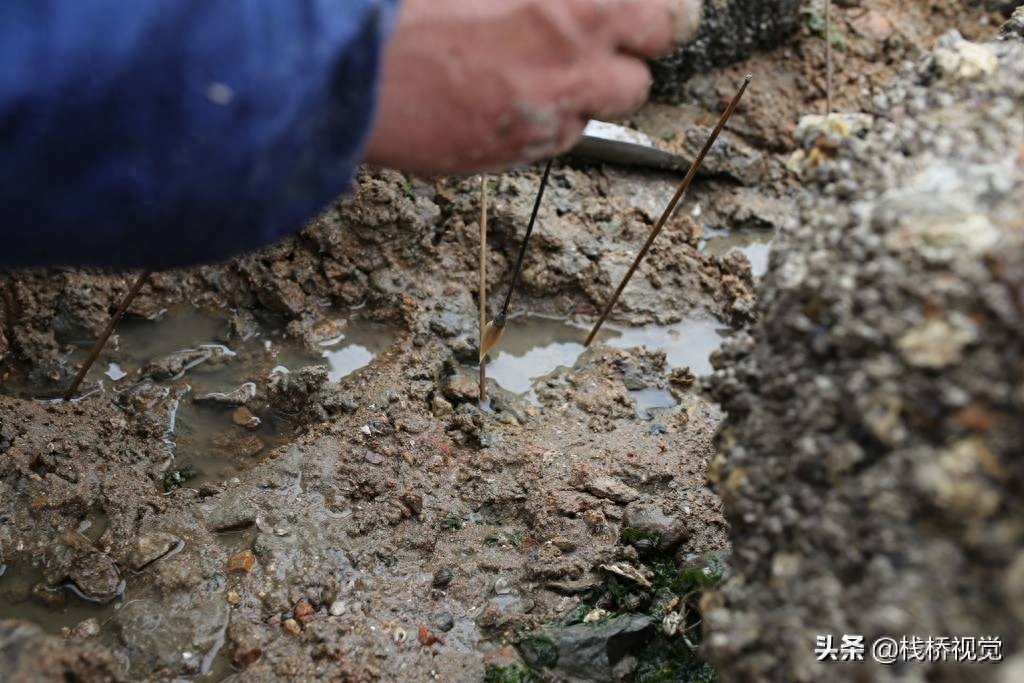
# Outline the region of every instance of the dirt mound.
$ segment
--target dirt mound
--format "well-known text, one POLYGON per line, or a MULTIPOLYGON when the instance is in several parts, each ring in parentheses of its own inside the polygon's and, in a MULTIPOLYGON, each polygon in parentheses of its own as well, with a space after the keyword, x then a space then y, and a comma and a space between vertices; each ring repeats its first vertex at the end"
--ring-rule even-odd
MULTIPOLYGON (((874 115, 803 121, 792 166, 810 188, 796 227, 783 231, 757 307, 761 323, 722 352, 708 386, 730 415, 712 471, 731 519, 736 574, 706 605, 707 650, 728 680, 862 680, 863 669, 815 659, 815 636, 861 634, 868 644, 881 636, 1002 636, 1006 658, 1017 657, 1024 643, 1024 508, 1018 495, 1024 478, 1024 222, 1024 44, 1016 41, 975 45, 951 33, 892 89, 877 97, 874 115)), ((991 680, 993 669, 915 662, 915 670, 930 680, 991 680)), ((899 671, 879 666, 870 673, 877 680, 896 679, 899 671)))

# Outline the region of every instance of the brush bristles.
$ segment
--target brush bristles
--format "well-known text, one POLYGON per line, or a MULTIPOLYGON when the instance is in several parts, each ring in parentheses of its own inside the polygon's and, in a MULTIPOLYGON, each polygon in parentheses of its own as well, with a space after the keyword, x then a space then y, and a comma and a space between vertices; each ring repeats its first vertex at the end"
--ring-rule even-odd
POLYGON ((481 336, 480 355, 480 361, 482 362, 488 352, 496 346, 500 340, 504 332, 504 327, 496 324, 494 320, 487 323, 481 336))

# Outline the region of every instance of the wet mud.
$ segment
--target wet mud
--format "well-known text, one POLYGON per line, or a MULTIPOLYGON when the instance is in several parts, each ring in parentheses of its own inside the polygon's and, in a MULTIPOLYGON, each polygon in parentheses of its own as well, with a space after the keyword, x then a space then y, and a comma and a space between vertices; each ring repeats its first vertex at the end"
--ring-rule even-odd
MULTIPOLYGON (((725 413, 700 385, 725 345, 742 344, 758 317, 757 286, 778 261, 768 253, 777 233, 797 226, 804 184, 789 168, 797 120, 820 103, 821 38, 799 21, 792 42, 737 65, 691 77, 676 104, 651 104, 629 122, 679 151, 700 143, 745 69, 757 76, 750 97, 634 280, 596 345, 583 349, 586 332, 674 191, 679 176, 561 160, 555 165, 505 337, 488 361, 490 404, 480 406, 477 383, 478 179, 421 179, 365 168, 347 194, 292 240, 224 264, 153 274, 73 402, 56 400, 136 275, 74 270, 5 273, 0 288, 0 665, 15 680, 456 680, 691 680, 729 674, 727 657, 717 656, 718 675, 703 661, 700 595, 730 574, 730 525, 708 471, 725 413)), ((891 81, 899 61, 958 21, 978 32, 982 9, 923 13, 885 2, 864 4, 900 28, 880 49, 855 28, 862 8, 845 10, 840 103, 862 101, 863 78, 891 81)), ((523 168, 490 178, 489 311, 497 311, 532 207, 541 169, 523 168)))

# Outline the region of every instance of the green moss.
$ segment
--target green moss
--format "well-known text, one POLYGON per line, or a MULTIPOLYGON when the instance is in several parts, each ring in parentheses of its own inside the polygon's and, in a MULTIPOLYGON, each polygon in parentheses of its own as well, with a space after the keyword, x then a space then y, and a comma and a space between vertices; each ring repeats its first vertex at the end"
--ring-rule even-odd
POLYGON ((519 648, 528 664, 535 668, 551 667, 557 664, 559 656, 558 648, 550 638, 539 634, 524 636, 518 644, 519 648))
POLYGON ((586 603, 581 602, 566 614, 557 624, 562 627, 571 626, 583 622, 583 619, 592 611, 593 607, 586 603))
POLYGON ((653 532, 644 532, 633 527, 624 527, 620 533, 620 542, 626 545, 631 545, 635 547, 643 554, 650 553, 656 550, 660 546, 661 538, 660 534, 653 532))
POLYGON ((498 666, 494 665, 488 665, 485 670, 484 683, 540 683, 541 678, 535 671, 515 665, 498 666))
POLYGON ((713 553, 708 553, 697 560, 686 564, 682 567, 678 567, 671 559, 662 558, 651 562, 649 566, 654 573, 653 585, 657 588, 665 588, 682 597, 694 592, 702 591, 718 583, 723 577, 725 570, 725 566, 721 559, 713 553))
POLYGON ((517 548, 521 546, 523 535, 523 531, 503 532, 494 531, 484 537, 483 542, 485 546, 492 547, 505 543, 512 547, 517 548))
POLYGON ((459 530, 463 528, 464 524, 462 519, 456 515, 450 514, 436 523, 436 527, 441 530, 459 530))
POLYGON ((632 545, 639 541, 644 540, 651 542, 655 546, 659 546, 661 538, 659 533, 653 532, 644 532, 633 527, 624 527, 620 533, 620 541, 625 544, 632 545))
POLYGON ((824 15, 816 11, 806 11, 805 16, 806 26, 810 32, 820 37, 824 38, 828 31, 829 40, 836 49, 845 50, 847 45, 844 35, 833 25, 829 31, 824 15))
POLYGON ((674 658, 662 656, 655 659, 642 661, 635 673, 633 679, 635 683, 715 683, 717 676, 713 667, 709 664, 698 659, 694 654, 678 656, 674 658))
POLYGON ((198 472, 193 465, 184 465, 184 466, 166 471, 163 478, 164 491, 168 492, 181 487, 190 480, 196 477, 198 472))
POLYGON ((402 187, 403 193, 411 200, 415 201, 416 197, 412 181, 411 176, 403 172, 402 177, 403 175, 402 187))

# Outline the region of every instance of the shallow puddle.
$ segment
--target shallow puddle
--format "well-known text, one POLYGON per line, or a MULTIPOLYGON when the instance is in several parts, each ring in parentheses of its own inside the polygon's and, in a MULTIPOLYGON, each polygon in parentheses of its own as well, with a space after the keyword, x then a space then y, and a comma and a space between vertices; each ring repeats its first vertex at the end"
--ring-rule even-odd
POLYGON ((635 404, 638 418, 645 420, 654 420, 659 411, 674 407, 678 402, 669 390, 656 388, 647 388, 630 392, 635 404))
MULTIPOLYGON (((558 369, 572 367, 585 350, 583 343, 591 327, 560 318, 532 315, 510 319, 497 351, 493 352, 486 373, 503 388, 537 403, 534 384, 558 369)), ((711 373, 710 355, 721 345, 726 331, 721 323, 713 320, 685 320, 675 324, 664 326, 652 325, 635 328, 627 328, 605 324, 598 337, 598 341, 616 348, 644 347, 665 351, 668 368, 688 367, 696 375, 711 373)), ((676 402, 667 391, 649 389, 633 392, 639 416, 649 420, 649 410, 674 406, 676 402)))
POLYGON ((706 238, 702 246, 702 250, 717 257, 721 257, 733 251, 740 251, 747 257, 751 264, 753 277, 760 277, 767 272, 770 253, 775 236, 772 231, 763 230, 719 231, 706 230, 706 238))
POLYGON ((0 619, 16 619, 33 622, 50 634, 61 635, 62 628, 72 629, 86 619, 95 618, 103 625, 123 603, 124 595, 112 602, 103 604, 86 600, 69 588, 42 586, 42 572, 32 568, 18 565, 5 567, 0 563, 0 619))
MULTIPOLYGON (((324 325, 332 336, 312 349, 286 336, 280 325, 257 325, 245 339, 230 338, 228 312, 181 307, 166 312, 157 320, 123 320, 88 373, 82 393, 107 392, 119 393, 130 389, 143 379, 143 369, 152 362, 189 349, 211 349, 210 358, 189 364, 186 373, 158 384, 188 387, 175 408, 169 427, 168 445, 174 455, 167 476, 179 478, 170 485, 196 486, 205 482, 225 480, 252 466, 277 447, 294 438, 294 425, 283 415, 276 414, 265 402, 266 381, 272 372, 287 372, 314 365, 328 365, 330 380, 336 381, 369 364, 375 357, 399 339, 395 328, 357 317, 340 318, 324 325), (258 389, 257 398, 246 404, 249 417, 235 415, 235 407, 195 399, 206 394, 233 392, 248 382, 258 389)), ((51 394, 34 391, 27 383, 0 385, 6 394, 52 400, 51 394)), ((84 361, 93 340, 69 341, 72 350, 68 358, 69 367, 84 361)))
POLYGON ((359 324, 346 326, 342 334, 331 339, 321 342, 322 355, 330 369, 329 377, 336 381, 367 365, 377 356, 397 341, 397 336, 394 331, 386 326, 368 321, 363 321, 359 324))

